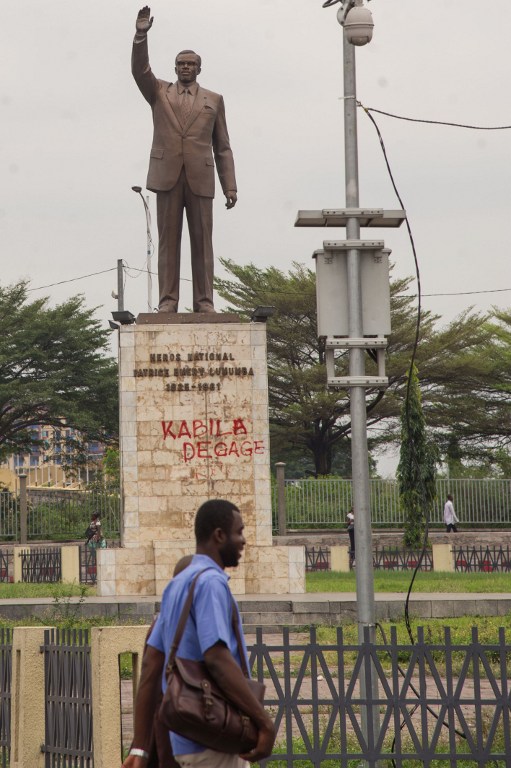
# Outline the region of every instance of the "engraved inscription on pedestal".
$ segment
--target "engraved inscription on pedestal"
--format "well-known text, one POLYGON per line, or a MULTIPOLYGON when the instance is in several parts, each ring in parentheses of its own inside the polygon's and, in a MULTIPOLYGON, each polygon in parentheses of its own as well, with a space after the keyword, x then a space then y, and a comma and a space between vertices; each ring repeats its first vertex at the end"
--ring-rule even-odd
POLYGON ((243 515, 248 546, 242 565, 232 573, 231 587, 237 592, 304 592, 303 552, 284 547, 272 547, 270 470, 265 325, 257 323, 134 326, 123 326, 120 336, 120 443, 124 505, 122 550, 102 552, 98 575, 100 594, 160 594, 179 556, 194 551, 193 520, 198 506, 209 497, 226 498, 238 505, 243 515))

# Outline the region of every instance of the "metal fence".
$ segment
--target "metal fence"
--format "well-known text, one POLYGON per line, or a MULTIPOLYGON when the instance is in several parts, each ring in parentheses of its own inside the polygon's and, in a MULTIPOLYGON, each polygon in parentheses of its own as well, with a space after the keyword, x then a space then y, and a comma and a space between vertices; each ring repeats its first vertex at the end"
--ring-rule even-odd
POLYGON ((81 545, 79 550, 80 572, 80 582, 86 584, 95 584, 97 580, 97 566, 96 549, 83 544, 81 545))
MULTIPOLYGON (((94 511, 100 512, 103 533, 108 538, 118 538, 120 534, 120 492, 104 490, 77 491, 49 488, 28 489, 27 494, 28 499, 27 522, 27 539, 69 540, 82 539, 94 511)), ((0 493, 0 541, 20 541, 20 500, 7 493, 0 493)))
MULTIPOLYGON (((346 515, 352 505, 352 480, 333 478, 329 479, 285 479, 286 522, 288 529, 344 528, 346 515)), ((461 526, 511 525, 511 479, 439 479, 436 484, 437 498, 431 517, 431 524, 443 525, 443 506, 448 493, 454 496, 456 513, 461 522, 461 526)), ((402 527, 404 523, 404 512, 400 505, 398 485, 395 479, 371 479, 370 484, 370 500, 372 524, 378 527, 402 527)), ((274 529, 277 530, 277 488, 275 484, 272 490, 272 512, 274 529)))
POLYGON ((9 629, 0 628, 0 768, 7 768, 9 764, 10 760, 11 687, 12 661, 12 631, 9 629))
MULTIPOLYGON (((29 539, 65 540, 82 538, 93 511, 100 512, 103 531, 107 539, 118 538, 120 534, 120 492, 107 490, 81 491, 48 488, 28 488, 27 530, 29 539)), ((340 479, 299 479, 285 481, 286 520, 288 529, 344 528, 346 514, 352 505, 352 481, 340 479)), ((448 492, 454 495, 456 512, 463 526, 490 526, 511 524, 511 480, 441 479, 437 481, 437 502, 432 514, 431 525, 442 525, 443 504, 448 492)), ((400 506, 397 482, 393 480, 373 479, 370 483, 371 513, 373 526, 402 528, 404 522, 404 513, 400 506)), ((20 532, 19 500, 10 493, 0 493, 0 541, 18 541, 20 532)), ((277 531, 277 490, 275 485, 272 490, 272 505, 273 527, 277 531)))
MULTIPOLYGON (((453 552, 455 571, 460 572, 511 572, 511 547, 507 546, 489 546, 477 547, 471 546, 461 547, 453 546, 453 552)), ((392 547, 383 547, 373 550, 373 569, 378 570, 401 571, 416 570, 422 551, 401 549, 392 547)), ((305 547, 305 555, 306 571, 330 570, 330 547, 311 548, 305 547)), ((433 552, 427 548, 422 554, 422 558, 418 571, 434 571, 433 552)))
POLYGON ((305 567, 307 572, 314 572, 322 570, 330 570, 330 547, 305 547, 305 567))
POLYGON ((13 575, 12 550, 8 549, 0 549, 0 583, 8 583, 13 580, 13 575))
POLYGON ((19 499, 8 491, 2 490, 0 493, 0 539, 15 540, 19 535, 19 499))
POLYGON ((433 571, 433 558, 432 551, 427 549, 422 552, 418 550, 391 548, 381 547, 383 548, 376 548, 373 554, 373 566, 375 570, 403 571, 414 570, 419 566, 418 570, 423 571, 433 571))
POLYGON ((465 572, 511 572, 511 548, 502 546, 470 547, 458 547, 454 546, 453 551, 456 571, 465 572))
MULTIPOLYGON (((370 642, 368 631, 362 644, 346 642, 342 628, 331 630, 330 639, 320 643, 315 627, 306 635, 292 636, 288 628, 280 635, 266 635, 258 628, 255 641, 248 649, 253 676, 266 683, 265 703, 276 723, 278 736, 274 754, 264 763, 282 766, 321 765, 347 768, 362 759, 372 768, 380 761, 402 768, 418 763, 426 768, 477 766, 508 767, 511 753, 511 696, 510 692, 511 646, 501 628, 494 643, 480 643, 477 628, 473 628, 470 643, 455 643, 447 626, 440 640, 431 639, 428 629, 418 628, 416 644, 399 642, 396 627, 391 628, 390 638, 376 644, 370 642), (377 706, 380 716, 380 728, 365 736, 360 715, 367 706, 377 706), (362 695, 359 680, 365 674, 367 695, 362 695)), ((42 649, 44 653, 46 709, 45 728, 45 768, 93 768, 92 735, 93 728, 90 645, 87 632, 46 630, 42 649)), ((0 747, 4 768, 9 765, 11 665, 12 633, 0 630, 0 747)))
POLYGON ((62 581, 62 551, 60 547, 49 547, 45 548, 35 548, 23 550, 17 554, 21 559, 21 567, 22 582, 31 583, 56 583, 62 581))
MULTIPOLYGON (((409 550, 383 547, 373 550, 373 569, 378 570, 384 570, 401 571, 414 570, 417 566, 421 557, 421 552, 417 550, 409 550)), ((330 547, 309 547, 305 546, 305 566, 307 572, 314 572, 331 569, 330 547)), ((425 550, 422 554, 419 571, 433 571, 433 556, 431 550, 425 550)), ((495 559, 502 561, 496 554, 495 559)), ((499 570, 496 566, 494 570, 499 570)))
POLYGON ((45 768, 93 768, 92 730, 93 726, 91 680, 91 664, 88 632, 84 630, 70 630, 64 631, 51 629, 45 631, 43 648, 45 673, 45 743, 42 747, 45 757, 45 768))
POLYGON ((345 768, 359 764, 355 760, 365 760, 370 768, 393 761, 397 768, 419 764, 425 767, 478 765, 508 768, 511 751, 511 704, 509 680, 511 647, 501 629, 496 644, 479 643, 477 629, 473 628, 471 643, 465 644, 453 643, 450 628, 445 628, 443 641, 436 643, 426 642, 425 630, 419 629, 416 645, 398 642, 396 628, 392 627, 389 641, 377 645, 370 643, 368 632, 362 645, 345 643, 341 627, 330 643, 318 642, 315 628, 310 629, 309 641, 305 644, 292 640, 288 629, 284 629, 281 643, 265 644, 261 628, 257 630, 256 642, 249 650, 253 675, 267 684, 265 704, 271 711, 279 732, 276 749, 265 764, 276 763, 280 766, 327 765, 345 768), (362 729, 361 710, 375 704, 380 714, 380 730, 365 737, 362 729), (362 672, 366 677, 367 696, 362 695, 359 683, 362 672))

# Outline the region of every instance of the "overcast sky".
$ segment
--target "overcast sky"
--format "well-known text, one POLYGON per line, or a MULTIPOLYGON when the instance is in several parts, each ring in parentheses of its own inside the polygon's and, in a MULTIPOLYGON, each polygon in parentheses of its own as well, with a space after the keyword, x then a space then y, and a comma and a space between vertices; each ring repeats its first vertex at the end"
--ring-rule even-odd
MULTIPOLYGON (((105 322, 115 308, 116 262, 122 258, 132 269, 126 275, 126 307, 136 314, 147 307, 147 276, 133 270, 144 268, 146 245, 144 210, 131 185, 145 185, 152 130, 151 113, 130 75, 130 51, 138 3, 128 0, 73 2, 69 0, 17 0, 2 45, 0 152, 2 179, 0 191, 1 283, 5 284, 29 277, 34 296, 48 295, 54 303, 83 292, 89 306, 101 305, 105 322), (85 279, 88 274, 108 269, 112 271, 85 279)), ((344 230, 297 229, 293 226, 297 210, 344 206, 341 29, 336 20, 338 5, 324 10, 318 0, 188 0, 180 3, 158 0, 151 5, 155 23, 150 33, 150 59, 155 75, 172 80, 175 52, 192 47, 203 56, 200 84, 223 94, 238 178, 239 203, 227 212, 220 193, 215 202, 215 255, 261 266, 277 265, 287 270, 294 260, 312 266, 312 253, 328 237, 344 238, 344 230)), ((511 299, 511 279, 508 254, 511 131, 476 131, 406 122, 374 114, 382 133, 395 179, 415 235, 424 294, 488 291, 474 295, 424 298, 424 306, 450 320, 470 304, 483 311, 495 304, 507 308, 511 299)), ((357 50, 358 98, 364 105, 408 117, 490 126, 511 124, 509 101, 511 2, 496 0, 487 6, 479 0, 374 0, 369 4, 375 25, 372 44, 357 50)), ((360 206, 398 208, 375 131, 366 114, 359 109, 360 206)), ((400 276, 414 274, 413 258, 404 227, 397 231, 365 230, 366 236, 384 238, 400 276)), ((191 305, 190 282, 183 279, 181 310, 191 305)), ((189 253, 185 253, 182 278, 190 278, 189 253)), ((150 205, 155 219, 155 197, 150 193, 150 205)), ((156 277, 152 304, 157 304, 156 277)))

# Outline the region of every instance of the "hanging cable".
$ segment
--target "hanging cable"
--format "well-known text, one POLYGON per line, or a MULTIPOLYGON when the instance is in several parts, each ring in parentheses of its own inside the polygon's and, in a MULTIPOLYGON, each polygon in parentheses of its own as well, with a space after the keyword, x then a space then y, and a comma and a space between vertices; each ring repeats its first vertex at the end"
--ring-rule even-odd
MULTIPOLYGON (((417 296, 418 300, 416 330, 409 370, 405 401, 405 416, 408 432, 410 425, 410 391, 413 368, 419 341, 421 317, 421 292, 420 273, 417 255, 408 216, 406 216, 406 223, 413 253, 416 272, 418 289, 417 296)), ((416 644, 410 621, 409 604, 414 582, 425 554, 428 540, 430 523, 427 504, 423 504, 422 508, 425 522, 425 530, 421 550, 408 589, 405 602, 405 625, 412 645, 416 644)), ((402 209, 406 210, 396 185, 391 169, 382 135, 372 115, 359 103, 370 119, 376 129, 391 182, 402 209)), ((467 734, 455 728, 454 733, 461 738, 467 740, 467 734)), ((435 719, 440 720, 439 715, 428 705, 427 710, 435 719)), ((416 454, 412 443, 411 450, 412 461, 417 465, 416 454)), ((385 644, 388 644, 381 624, 377 623, 385 644)), ((416 704, 408 714, 412 716, 420 704, 416 704)), ((419 693, 414 686, 410 685, 412 691, 419 699, 419 693)), ((406 726, 404 718, 400 724, 400 731, 406 726)), ((398 664, 398 671, 404 678, 405 674, 398 664)), ((442 720, 442 726, 449 728, 449 724, 442 720)), ((391 746, 394 751, 396 735, 391 746)), ((395 760, 391 758, 392 765, 396 768, 395 760)), ((492 762, 497 766, 496 761, 492 762)))
POLYGON ((511 130, 511 125, 495 126, 480 126, 453 122, 418 118, 414 118, 398 115, 374 108, 370 107, 363 107, 366 112, 372 112, 403 121, 411 122, 434 125, 440 125, 465 129, 483 131, 511 130))

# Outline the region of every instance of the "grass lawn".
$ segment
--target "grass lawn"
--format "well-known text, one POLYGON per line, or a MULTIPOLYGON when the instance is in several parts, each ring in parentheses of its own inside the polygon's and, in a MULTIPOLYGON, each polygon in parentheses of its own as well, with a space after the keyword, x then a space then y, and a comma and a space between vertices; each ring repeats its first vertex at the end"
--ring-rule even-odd
MULTIPOLYGON (((494 593, 511 593, 511 573, 448 573, 420 572, 416 577, 413 588, 413 592, 494 593)), ((0 583, 0 599, 35 598, 43 597, 62 598, 74 596, 95 596, 96 587, 74 584, 28 584, 20 583, 14 584, 0 583)), ((346 573, 321 571, 306 574, 306 591, 310 593, 319 592, 356 592, 355 572, 346 573)), ((374 576, 375 592, 386 592, 407 593, 413 572, 391 572, 375 571, 374 576)))
POLYGON ((33 584, 27 583, 0 583, 0 599, 36 598, 47 597, 55 599, 76 596, 92 596, 96 595, 96 588, 80 584, 44 583, 33 584))
MULTIPOLYGON (((413 592, 494 593, 511 593, 511 573, 463 573, 419 572, 416 577, 413 587, 413 592)), ((306 589, 307 593, 320 592, 356 592, 356 577, 354 572, 346 573, 322 571, 306 574, 306 589)), ((374 571, 374 584, 375 592, 386 592, 407 593, 413 572, 402 572, 374 571)))

